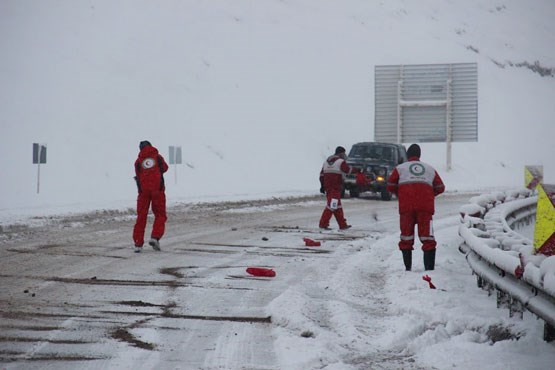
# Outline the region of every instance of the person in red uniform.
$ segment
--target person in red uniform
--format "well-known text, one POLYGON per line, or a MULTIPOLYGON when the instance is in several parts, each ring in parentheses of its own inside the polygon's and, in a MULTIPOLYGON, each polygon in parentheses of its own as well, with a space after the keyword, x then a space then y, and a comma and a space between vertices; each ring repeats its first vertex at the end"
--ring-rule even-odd
POLYGON ((325 193, 327 200, 326 207, 321 216, 319 223, 319 227, 325 229, 329 229, 329 223, 333 214, 341 230, 350 228, 352 226, 347 224, 342 207, 341 200, 341 195, 343 188, 343 174, 356 173, 360 170, 350 167, 346 162, 346 158, 345 148, 338 146, 335 151, 335 154, 326 159, 320 172, 321 192, 325 193))
POLYGON ((160 251, 160 245, 159 241, 164 234, 165 228, 165 223, 167 219, 166 212, 166 204, 165 187, 163 174, 168 170, 168 165, 155 147, 152 146, 150 142, 145 140, 140 142, 138 158, 135 162, 135 178, 138 190, 137 205, 137 217, 133 232, 133 237, 135 248, 135 252, 141 252, 144 241, 144 236, 149 208, 152 206, 152 211, 154 215, 154 221, 151 236, 149 243, 155 251, 160 251))
POLYGON ((412 253, 414 242, 414 233, 415 225, 418 224, 418 236, 422 244, 424 263, 425 270, 434 270, 436 249, 436 242, 434 237, 432 220, 435 209, 435 197, 444 192, 445 188, 443 181, 435 169, 430 165, 420 161, 421 149, 419 145, 413 144, 407 150, 408 161, 397 166, 392 172, 388 180, 387 190, 397 195, 399 205, 400 227, 401 232, 399 246, 403 256, 403 260, 407 271, 411 271, 412 259, 412 253))

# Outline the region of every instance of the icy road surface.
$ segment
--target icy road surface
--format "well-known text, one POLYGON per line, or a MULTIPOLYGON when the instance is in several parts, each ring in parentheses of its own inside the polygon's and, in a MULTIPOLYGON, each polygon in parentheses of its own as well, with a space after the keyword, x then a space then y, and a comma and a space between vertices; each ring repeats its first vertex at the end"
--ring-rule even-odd
MULTIPOLYGON (((340 233, 332 218, 333 230, 322 232, 316 227, 324 205, 324 197, 314 197, 231 203, 184 205, 169 208, 166 235, 161 242, 162 252, 156 252, 146 245, 142 254, 133 253, 131 236, 134 219, 134 212, 100 212, 93 214, 37 220, 38 226, 5 227, 0 240, 1 287, 0 296, 0 367, 8 369, 89 369, 122 368, 181 369, 272 369, 293 368, 303 361, 302 352, 288 346, 276 330, 285 326, 288 309, 296 313, 301 307, 276 307, 276 299, 296 285, 333 284, 334 271, 342 268, 342 261, 361 248, 373 250, 372 245, 383 238, 391 238, 391 245, 371 252, 373 263, 397 252, 398 220, 396 200, 385 202, 372 198, 344 200, 345 214, 353 229, 340 233), (278 275, 274 278, 255 278, 244 272, 249 265, 273 268, 278 275), (304 236, 323 242, 321 247, 304 247, 304 236), (272 317, 272 312, 281 312, 279 320, 272 317)), ((378 339, 381 334, 380 321, 390 308, 377 298, 388 276, 376 270, 369 278, 367 289, 358 292, 367 304, 356 308, 367 320, 360 323, 363 336, 378 339)), ((366 359, 359 348, 345 345, 342 360, 356 368, 372 367, 372 361, 378 361, 380 368, 417 368, 410 356, 378 355, 366 359)), ((443 227, 455 228, 459 207, 467 202, 471 195, 446 195, 438 198, 435 220, 436 232, 443 227)), ((342 333, 323 305, 326 291, 314 289, 313 324, 342 333)), ((299 328, 298 339, 315 341, 314 330, 299 328)), ((414 264, 420 267, 421 261, 417 254, 414 264)), ((149 219, 147 238, 153 221, 149 219)), ((401 254, 398 268, 402 270, 401 254)))

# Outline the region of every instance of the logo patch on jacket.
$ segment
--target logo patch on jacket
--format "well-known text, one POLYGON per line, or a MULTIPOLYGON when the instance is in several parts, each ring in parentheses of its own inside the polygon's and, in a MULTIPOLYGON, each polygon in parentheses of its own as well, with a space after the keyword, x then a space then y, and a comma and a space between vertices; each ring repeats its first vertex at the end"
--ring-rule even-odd
POLYGON ((142 168, 147 169, 153 168, 155 165, 155 160, 152 158, 145 158, 142 162, 141 164, 142 168))
POLYGON ((425 172, 425 167, 419 163, 413 163, 415 164, 411 164, 409 168, 410 173, 415 176, 422 176, 425 172))

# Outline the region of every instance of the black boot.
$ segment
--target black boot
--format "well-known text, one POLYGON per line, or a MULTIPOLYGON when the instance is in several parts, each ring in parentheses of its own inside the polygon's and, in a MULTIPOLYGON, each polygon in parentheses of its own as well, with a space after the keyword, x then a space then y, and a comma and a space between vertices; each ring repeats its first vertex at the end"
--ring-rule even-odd
POLYGON ((434 270, 435 264, 435 259, 436 249, 432 250, 424 251, 423 256, 424 254, 424 264, 425 270, 434 270))
POLYGON ((406 271, 410 271, 411 270, 412 260, 412 250, 401 250, 402 252, 403 257, 403 261, 405 265, 406 269, 406 271))

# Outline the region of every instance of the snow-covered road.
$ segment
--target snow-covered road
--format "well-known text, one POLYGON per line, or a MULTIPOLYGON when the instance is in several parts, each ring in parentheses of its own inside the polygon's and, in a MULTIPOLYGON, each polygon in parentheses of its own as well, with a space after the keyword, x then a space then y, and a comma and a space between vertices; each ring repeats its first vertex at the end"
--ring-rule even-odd
MULTIPOLYGON (((324 203, 320 196, 302 199, 278 199, 252 202, 182 205, 171 208, 161 253, 148 248, 140 254, 132 253, 130 233, 135 219, 132 212, 109 212, 45 220, 46 226, 5 230, 0 251, 2 288, 0 295, 1 336, 0 347, 0 364, 3 368, 80 369, 120 368, 171 369, 308 369, 426 368, 418 360, 420 346, 411 341, 441 324, 411 329, 409 321, 420 314, 414 308, 398 307, 390 295, 400 288, 413 300, 431 292, 422 280, 421 254, 416 251, 413 273, 405 273, 396 245, 398 234, 397 203, 368 199, 348 199, 344 201, 346 215, 353 228, 342 233, 336 230, 321 232, 316 226, 324 203), (244 272, 248 266, 272 267, 278 275, 273 278, 255 278, 244 272), (303 237, 322 241, 322 247, 304 247, 303 237), (403 330, 411 335, 401 343, 393 341, 403 330)), ((436 234, 457 232, 459 209, 471 195, 447 195, 438 198, 435 222, 436 234)), ((469 270, 463 256, 457 257, 455 235, 450 235, 446 244, 440 241, 436 270, 469 270), (447 254, 440 251, 445 245, 451 249, 447 254)), ((486 332, 488 325, 477 321, 472 330, 486 342, 492 338, 486 332)), ((459 323, 461 333, 471 324, 459 323)), ((432 360, 424 358, 424 364, 434 365, 432 360)), ((452 296, 446 301, 459 305, 452 296)), ((473 281, 469 271, 464 279, 473 281)), ((454 364, 464 365, 453 357, 454 364)), ((452 287, 462 283, 454 280, 452 287)))

